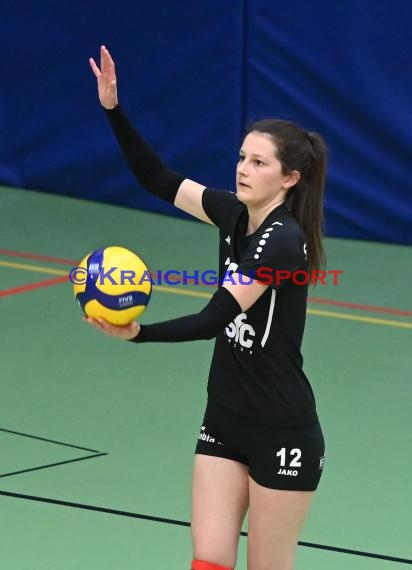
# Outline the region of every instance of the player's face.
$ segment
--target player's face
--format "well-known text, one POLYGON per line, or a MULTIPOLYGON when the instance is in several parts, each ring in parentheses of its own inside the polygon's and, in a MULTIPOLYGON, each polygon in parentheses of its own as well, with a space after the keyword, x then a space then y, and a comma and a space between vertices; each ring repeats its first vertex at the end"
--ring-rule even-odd
POLYGON ((269 205, 272 202, 280 202, 284 200, 288 190, 295 182, 291 181, 291 175, 285 176, 282 172, 282 166, 276 155, 276 147, 269 135, 263 133, 251 132, 244 139, 240 152, 239 161, 237 166, 236 177, 237 196, 239 200, 248 206, 256 207, 269 205))

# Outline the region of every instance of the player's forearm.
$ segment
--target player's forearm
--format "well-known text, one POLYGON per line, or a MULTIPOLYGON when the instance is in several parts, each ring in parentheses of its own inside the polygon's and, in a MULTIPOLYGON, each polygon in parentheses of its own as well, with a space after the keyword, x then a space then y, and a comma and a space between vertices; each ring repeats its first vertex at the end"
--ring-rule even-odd
POLYGON ((184 178, 184 177, 176 173, 163 164, 161 160, 131 124, 119 105, 112 109, 106 109, 105 112, 109 120, 115 135, 126 159, 132 171, 141 184, 149 191, 159 197, 173 204, 178 190, 184 178))
POLYGON ((215 337, 242 311, 237 301, 227 289, 221 287, 215 294, 205 308, 199 313, 163 322, 150 325, 142 325, 138 336, 130 340, 133 342, 179 342, 210 339, 215 337))

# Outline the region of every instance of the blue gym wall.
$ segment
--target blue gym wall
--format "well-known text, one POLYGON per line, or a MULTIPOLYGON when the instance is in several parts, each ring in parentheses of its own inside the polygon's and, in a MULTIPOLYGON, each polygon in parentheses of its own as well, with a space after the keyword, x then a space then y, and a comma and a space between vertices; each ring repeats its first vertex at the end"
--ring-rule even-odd
POLYGON ((81 197, 173 214, 177 211, 146 193, 139 190, 120 153, 97 98, 95 81, 87 63, 89 56, 97 57, 99 44, 106 43, 116 59, 120 100, 127 113, 168 164, 188 177, 209 185, 234 189, 234 170, 244 125, 263 116, 278 116, 296 121, 305 128, 322 132, 330 148, 330 162, 326 204, 327 235, 399 243, 412 243, 412 190, 409 173, 412 160, 412 75, 410 71, 412 2, 408 1, 371 0, 278 2, 269 0, 136 0, 67 2, 17 0, 3 5, 0 11, 1 82, 0 93, 0 184, 81 197))

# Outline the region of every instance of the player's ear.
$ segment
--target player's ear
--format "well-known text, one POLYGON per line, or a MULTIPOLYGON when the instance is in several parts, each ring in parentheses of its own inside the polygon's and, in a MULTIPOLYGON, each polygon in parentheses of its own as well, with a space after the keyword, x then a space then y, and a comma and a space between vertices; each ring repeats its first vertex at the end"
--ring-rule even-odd
POLYGON ((296 170, 292 170, 289 174, 284 177, 283 185, 283 188, 290 188, 296 185, 300 179, 300 172, 296 170))

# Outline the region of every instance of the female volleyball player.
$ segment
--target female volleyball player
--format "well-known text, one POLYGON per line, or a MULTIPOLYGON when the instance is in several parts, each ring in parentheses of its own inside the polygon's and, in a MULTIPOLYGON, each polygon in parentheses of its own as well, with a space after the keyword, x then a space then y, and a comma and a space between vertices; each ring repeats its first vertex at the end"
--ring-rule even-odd
POLYGON ((90 63, 97 80, 99 97, 123 152, 134 174, 148 190, 201 220, 216 225, 220 231, 220 277, 223 282, 205 308, 197 314, 150 325, 112 326, 102 320, 87 319, 90 323, 109 335, 136 342, 173 342, 216 338, 208 385, 208 401, 194 461, 192 508, 193 570, 227 570, 235 568, 241 525, 248 510, 248 570, 291 570, 300 530, 322 473, 324 458, 324 442, 310 385, 302 369, 301 343, 304 328, 308 287, 284 276, 320 268, 324 261, 322 238, 323 197, 327 149, 318 134, 306 132, 289 122, 269 119, 253 124, 242 143, 236 173, 236 193, 207 188, 168 169, 131 125, 118 104, 114 63, 107 49, 102 46, 100 70, 92 58, 90 63))

